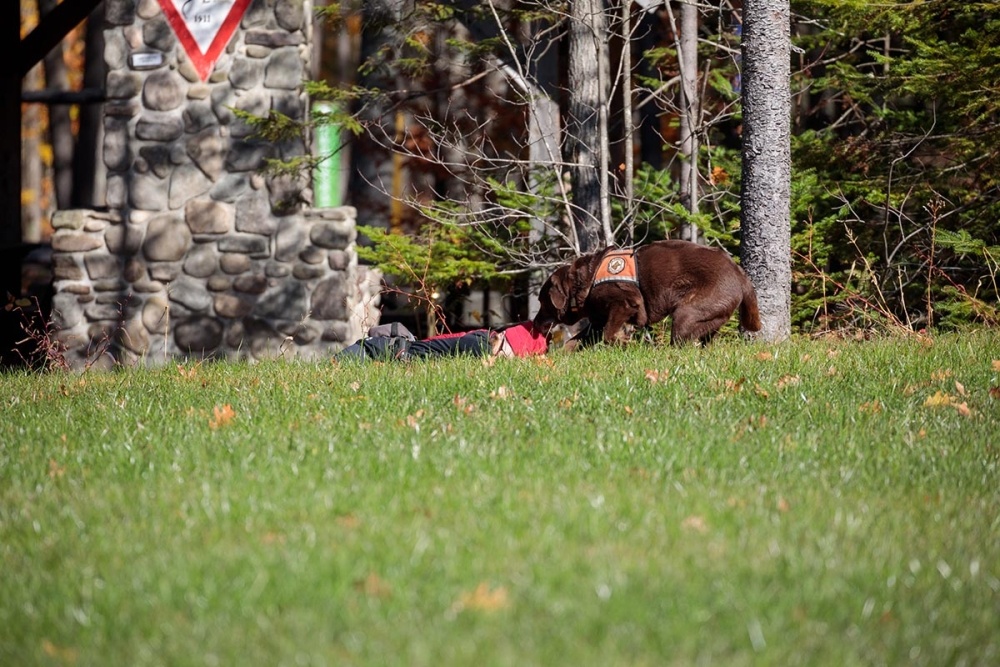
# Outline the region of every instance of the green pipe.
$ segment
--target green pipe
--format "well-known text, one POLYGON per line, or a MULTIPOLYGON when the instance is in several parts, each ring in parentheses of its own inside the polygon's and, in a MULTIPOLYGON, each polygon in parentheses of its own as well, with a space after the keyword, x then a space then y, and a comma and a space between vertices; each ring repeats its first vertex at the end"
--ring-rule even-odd
MULTIPOLYGON (((341 129, 339 124, 326 122, 314 128, 313 154, 320 160, 313 170, 313 179, 314 207, 318 208, 341 207, 341 129)), ((337 108, 330 102, 318 102, 313 105, 313 114, 333 114, 337 108)))

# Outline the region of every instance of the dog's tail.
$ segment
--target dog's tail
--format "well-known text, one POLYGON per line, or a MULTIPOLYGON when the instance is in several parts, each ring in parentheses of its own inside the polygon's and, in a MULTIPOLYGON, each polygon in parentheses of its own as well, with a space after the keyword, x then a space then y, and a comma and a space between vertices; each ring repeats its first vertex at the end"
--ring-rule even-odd
POLYGON ((752 283, 744 273, 743 277, 742 294, 742 300, 739 309, 739 315, 740 325, 743 330, 754 332, 761 330, 761 324, 756 293, 752 283))

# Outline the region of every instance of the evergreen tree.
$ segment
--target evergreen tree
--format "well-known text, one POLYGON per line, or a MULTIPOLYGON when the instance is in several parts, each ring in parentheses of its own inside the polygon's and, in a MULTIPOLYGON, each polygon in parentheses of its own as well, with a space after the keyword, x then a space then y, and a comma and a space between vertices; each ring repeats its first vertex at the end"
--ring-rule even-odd
POLYGON ((799 40, 804 50, 823 48, 822 65, 808 72, 813 104, 796 143, 796 170, 816 179, 816 185, 834 195, 812 211, 816 219, 826 219, 818 230, 801 221, 799 239, 821 239, 818 266, 843 287, 855 284, 857 295, 876 305, 878 320, 914 328, 957 325, 963 322, 1000 323, 996 309, 1000 230, 1000 104, 994 92, 1000 69, 1000 3, 947 0, 931 3, 876 4, 825 0, 797 3, 798 10, 813 17, 822 30, 799 40))

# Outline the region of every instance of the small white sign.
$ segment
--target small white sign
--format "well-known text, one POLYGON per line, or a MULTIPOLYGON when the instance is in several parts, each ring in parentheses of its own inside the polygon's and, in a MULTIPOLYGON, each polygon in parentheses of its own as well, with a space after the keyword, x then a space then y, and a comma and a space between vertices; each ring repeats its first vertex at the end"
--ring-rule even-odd
POLYGON ((158 68, 164 64, 164 54, 160 52, 138 52, 130 54, 130 66, 134 69, 142 70, 158 68))

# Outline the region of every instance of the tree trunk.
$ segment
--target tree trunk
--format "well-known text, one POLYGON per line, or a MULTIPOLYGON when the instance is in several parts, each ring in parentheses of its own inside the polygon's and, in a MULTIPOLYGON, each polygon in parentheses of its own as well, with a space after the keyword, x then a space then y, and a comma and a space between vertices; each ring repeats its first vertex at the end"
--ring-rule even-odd
POLYGON ((634 239, 634 226, 633 217, 634 195, 634 131, 632 96, 632 31, 631 0, 623 0, 621 4, 621 26, 622 44, 621 55, 622 65, 621 70, 623 131, 624 139, 624 208, 626 220, 626 245, 632 246, 634 239))
POLYGON ((790 251, 790 16, 788 0, 745 0, 743 8, 742 63, 743 144, 742 151, 742 236, 741 253, 742 265, 757 290, 762 327, 757 337, 770 341, 782 340, 790 335, 790 302, 791 280, 790 251))
MULTIPOLYGON (((699 172, 698 165, 699 143, 699 103, 698 88, 699 68, 697 47, 698 31, 698 9, 693 0, 681 0, 681 16, 679 62, 681 79, 682 107, 680 123, 681 141, 680 153, 683 159, 681 166, 681 201, 690 214, 697 214, 699 209, 699 172)), ((685 238, 694 242, 698 241, 698 226, 692 222, 685 229, 685 238)))
MULTIPOLYGON (((638 111, 640 120, 639 136, 640 140, 640 161, 658 170, 663 168, 664 141, 660 129, 660 118, 661 110, 656 102, 648 98, 644 103, 640 103, 638 111)), ((638 40, 637 51, 640 55, 659 46, 664 38, 663 25, 656 12, 644 11, 638 14, 637 21, 639 25, 637 30, 638 40)), ((648 79, 656 77, 659 73, 647 57, 639 57, 638 62, 638 73, 641 78, 648 79)))
POLYGON ((602 196, 606 202, 607 193, 601 189, 601 171, 606 172, 606 154, 600 147, 602 106, 607 102, 607 90, 602 90, 602 84, 607 84, 607 75, 602 76, 602 69, 607 65, 602 61, 600 44, 606 37, 606 25, 602 0, 574 0, 570 3, 569 50, 568 74, 569 78, 569 105, 564 146, 564 159, 571 165, 570 170, 575 229, 580 253, 592 252, 612 241, 603 229, 605 216, 602 210, 602 196))
MULTIPOLYGON (((363 108, 358 110, 358 116, 367 130, 352 142, 350 158, 352 162, 349 189, 351 202, 357 209, 360 224, 394 229, 399 226, 400 203, 393 205, 392 196, 397 193, 394 182, 400 175, 402 157, 391 157, 387 146, 401 140, 405 130, 405 118, 399 110, 389 108, 389 99, 378 96, 365 100, 363 108)), ((363 17, 360 60, 362 64, 377 64, 360 76, 357 84, 370 90, 391 91, 403 88, 392 64, 393 57, 403 38, 399 33, 399 27, 408 0, 368 0, 363 5, 363 17)))
MULTIPOLYGON (((29 104, 24 107, 22 120, 20 185, 21 240, 26 243, 39 243, 42 239, 42 222, 45 213, 43 209, 44 189, 43 191, 44 167, 42 161, 43 129, 43 118, 44 106, 40 104, 29 104)), ((38 66, 31 69, 24 78, 25 90, 40 90, 43 86, 42 66, 38 66)))

